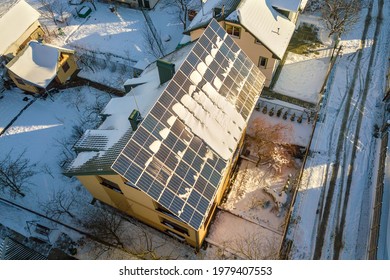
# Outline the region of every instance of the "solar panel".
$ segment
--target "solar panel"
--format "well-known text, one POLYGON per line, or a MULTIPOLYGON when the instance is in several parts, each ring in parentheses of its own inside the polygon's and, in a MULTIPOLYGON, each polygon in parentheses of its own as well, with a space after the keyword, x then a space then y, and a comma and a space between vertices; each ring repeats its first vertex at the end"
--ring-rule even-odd
POLYGON ((242 136, 250 113, 253 109, 264 83, 265 77, 220 26, 214 19, 190 52, 149 113, 144 119, 112 166, 113 170, 127 179, 128 183, 143 191, 180 219, 197 230, 201 227, 215 198, 226 170, 242 136))

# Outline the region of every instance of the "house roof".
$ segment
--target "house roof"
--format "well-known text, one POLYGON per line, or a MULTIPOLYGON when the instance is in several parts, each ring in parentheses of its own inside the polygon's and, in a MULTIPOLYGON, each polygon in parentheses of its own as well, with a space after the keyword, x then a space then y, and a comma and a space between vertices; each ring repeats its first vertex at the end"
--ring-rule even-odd
POLYGON ((256 38, 280 59, 283 57, 295 29, 295 26, 292 22, 272 8, 266 0, 242 0, 237 9, 237 13, 240 24, 246 29, 250 31, 256 38))
POLYGON ((46 44, 43 44, 36 41, 30 41, 28 45, 6 65, 7 68, 22 79, 32 84, 45 89, 55 77, 57 73, 58 62, 61 52, 73 53, 74 51, 46 44))
POLYGON ((287 11, 296 12, 298 12, 300 7, 301 3, 302 0, 270 0, 271 5, 276 8, 287 11))
POLYGON ((45 260, 48 259, 44 256, 31 249, 20 243, 8 237, 6 237, 2 240, 0 237, 0 260, 45 260))
POLYGON ((240 2, 240 0, 209 0, 205 3, 199 0, 193 0, 189 3, 189 7, 197 11, 197 15, 195 17, 191 22, 185 31, 187 34, 191 31, 202 27, 206 27, 214 17, 214 8, 221 8, 224 4, 224 15, 222 15, 217 19, 222 20, 232 12, 233 12, 240 2), (198 4, 203 3, 203 5, 198 4))
POLYGON ((265 77, 258 68, 241 50, 216 21, 212 20, 209 26, 193 47, 188 56, 132 136, 114 163, 112 169, 128 180, 129 184, 136 187, 148 195, 184 222, 196 230, 201 227, 212 205, 246 128, 247 122, 254 108, 264 84, 265 77))
POLYGON ((24 1, 6 1, 5 3, 1 2, 0 15, 0 55, 6 55, 6 51, 13 43, 19 39, 22 35, 33 23, 39 19, 40 15, 38 11, 37 11, 24 1))
MULTIPOLYGON (((104 116, 104 120, 97 130, 87 130, 75 145, 75 149, 78 153, 77 157, 65 169, 64 174, 69 176, 95 174, 99 173, 104 174, 110 174, 114 173, 111 166, 129 140, 133 132, 130 124, 128 118, 132 111, 136 109, 141 112, 141 116, 146 116, 149 111, 167 85, 160 85, 156 63, 152 63, 143 71, 140 77, 136 79, 142 79, 145 83, 134 88, 125 97, 112 98, 102 111, 100 115, 104 116)), ((193 44, 190 44, 164 57, 164 60, 169 61, 179 66, 191 49, 193 44)), ((124 83, 131 83, 134 79, 130 79, 124 83)))
MULTIPOLYGON (((231 1, 231 9, 225 9, 225 16, 217 20, 225 19, 228 21, 239 23, 266 47, 280 59, 282 58, 286 50, 296 26, 288 19, 276 11, 271 5, 272 1, 264 0, 242 0, 240 1, 231 1)), ((224 2, 221 0, 208 0, 204 6, 204 15, 200 12, 199 12, 185 32, 188 33, 193 30, 195 30, 208 24, 213 17, 213 9, 224 2)), ((287 2, 280 0, 275 0, 275 2, 287 2)), ((293 0, 294 4, 298 0, 293 0)), ((227 7, 226 2, 224 7, 227 7)))

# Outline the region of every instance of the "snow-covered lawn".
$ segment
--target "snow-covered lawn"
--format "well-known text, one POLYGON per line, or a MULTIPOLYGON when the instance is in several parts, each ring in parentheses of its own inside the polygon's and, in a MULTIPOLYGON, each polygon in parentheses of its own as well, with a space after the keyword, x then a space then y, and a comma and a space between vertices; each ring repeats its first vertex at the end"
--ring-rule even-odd
MULTIPOLYGON (((101 3, 96 3, 97 11, 93 10, 90 16, 85 21, 80 24, 80 19, 76 19, 75 23, 79 24, 77 30, 68 36, 65 43, 71 46, 75 46, 103 53, 109 53, 137 61, 146 56, 143 36, 144 29, 147 28, 145 20, 141 11, 118 6, 116 13, 109 11, 109 5, 101 3)), ((65 27, 63 32, 66 32, 65 27)))
POLYGON ((301 15, 298 22, 315 25, 319 30, 317 35, 322 44, 308 53, 303 55, 291 52, 288 52, 287 57, 281 71, 273 90, 284 95, 292 97, 315 104, 317 104, 320 98, 319 94, 325 78, 329 65, 330 59, 332 52, 331 40, 327 36, 327 34, 323 25, 318 17, 307 15, 301 15))
POLYGON ((275 91, 284 95, 292 97, 315 104, 318 102, 320 96, 319 94, 325 78, 329 63, 331 49, 320 51, 320 55, 313 54, 307 55, 301 55, 290 52, 288 53, 287 58, 279 77, 273 89, 275 91))
POLYGON ((151 18, 156 29, 161 37, 162 42, 165 50, 165 54, 167 54, 175 50, 175 49, 183 37, 183 25, 180 21, 178 16, 177 11, 172 5, 168 5, 169 2, 172 2, 172 0, 160 0, 153 9, 147 12, 151 18), (169 41, 165 40, 169 39, 169 41))
POLYGON ((230 259, 234 258, 251 259, 255 260, 262 259, 277 259, 278 247, 281 242, 282 235, 269 230, 255 223, 249 222, 230 213, 223 211, 218 211, 209 233, 206 239, 209 244, 205 257, 207 259, 222 259, 226 258, 230 259))
MULTIPOLYGON (((25 152, 24 157, 30 159, 31 164, 36 163, 35 173, 31 180, 31 186, 27 191, 25 199, 17 197, 16 201, 27 207, 34 209, 39 209, 40 203, 48 200, 54 192, 64 188, 69 190, 79 185, 61 174, 60 160, 63 159, 63 150, 72 148, 62 145, 66 139, 71 136, 73 127, 78 125, 88 111, 88 107, 95 104, 96 100, 106 103, 110 98, 109 94, 87 87, 82 87, 63 90, 56 94, 52 98, 42 99, 38 99, 22 113, 9 129, 0 137, 0 144, 1 154, 4 155, 10 152, 15 156, 25 152)), ((4 98, 0 100, 0 106, 11 106, 8 104, 9 98, 4 98)), ((18 94, 14 97, 22 98, 27 96, 18 94)), ((6 92, 7 97, 14 92, 6 92)), ((10 113, 8 118, 12 118, 10 113)))
POLYGON ((0 134, 4 130, 5 126, 7 126, 22 109, 27 105, 29 101, 22 101, 27 96, 20 90, 16 88, 12 90, 6 91, 1 94, 0 97, 2 97, 0 100, 0 134))

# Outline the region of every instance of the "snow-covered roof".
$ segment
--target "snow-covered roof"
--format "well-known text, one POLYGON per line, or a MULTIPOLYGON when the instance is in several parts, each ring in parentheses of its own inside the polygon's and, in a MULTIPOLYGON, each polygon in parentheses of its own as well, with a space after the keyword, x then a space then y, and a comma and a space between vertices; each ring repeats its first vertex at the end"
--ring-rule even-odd
POLYGON ((60 48, 50 45, 40 43, 36 41, 30 41, 28 45, 15 57, 6 65, 7 68, 22 79, 41 88, 46 88, 55 77, 57 73, 58 60, 60 56, 61 52, 73 53, 73 51, 71 50, 60 48))
MULTIPOLYGON (((266 0, 251 0, 231 1, 225 2, 222 0, 208 0, 203 7, 203 12, 200 10, 185 32, 188 33, 193 30, 195 30, 208 24, 213 19, 213 9, 222 5, 225 4, 225 16, 218 19, 220 20, 225 19, 225 20, 239 23, 280 59, 282 58, 286 50, 296 26, 288 19, 276 11, 271 5, 272 1, 266 0)), ((289 2, 286 0, 275 0, 275 3, 289 2)), ((299 6, 300 1, 296 0, 291 0, 299 6)), ((291 7, 295 5, 290 5, 291 7)))
MULTIPOLYGON (((12 7, 5 11, 3 10, 4 14, 0 18, 0 55, 5 55, 5 51, 31 26, 34 22, 38 20, 40 15, 37 11, 24 1, 23 0, 16 3, 13 1, 9 1, 6 3, 6 7, 12 7)), ((3 5, 3 3, 0 4, 3 5)))
POLYGON ((197 14, 194 18, 189 25, 186 30, 187 33, 198 28, 207 26, 208 23, 213 19, 214 15, 214 8, 222 8, 224 5, 224 15, 221 15, 219 19, 222 19, 227 16, 234 11, 237 6, 240 2, 240 0, 209 0, 201 5, 196 5, 196 2, 198 2, 201 0, 192 0, 190 3, 193 7, 198 9, 197 14))
MULTIPOLYGON (((158 71, 156 63, 152 63, 146 68, 138 79, 146 82, 133 89, 126 95, 122 97, 112 98, 102 111, 100 115, 104 116, 104 120, 97 130, 87 130, 74 147, 78 152, 77 156, 64 173, 71 175, 95 172, 113 173, 110 167, 130 138, 133 132, 128 118, 134 109, 140 110, 141 116, 146 116, 149 111, 167 85, 160 86, 158 71), (99 138, 100 143, 98 145, 93 138, 99 138)), ((193 44, 190 44, 165 57, 163 59, 169 61, 179 66, 191 49, 193 44)), ((133 78, 125 82, 130 84, 133 78)))
POLYGON ((295 29, 295 25, 289 20, 271 7, 266 0, 242 0, 237 9, 238 18, 241 25, 253 34, 256 38, 279 58, 283 57, 295 29))
MULTIPOLYGON (((128 183, 140 189, 188 225, 197 230, 202 225, 213 202, 230 163, 244 133, 249 118, 257 101, 265 81, 265 77, 258 68, 241 50, 217 22, 213 19, 209 26, 193 47, 191 51, 163 92, 137 129, 112 166, 113 170, 128 180, 128 183)), ((139 85, 134 91, 141 90, 139 85)))
POLYGON ((288 11, 294 12, 298 12, 299 9, 301 4, 301 0, 271 0, 270 2, 273 7, 283 10, 288 11))

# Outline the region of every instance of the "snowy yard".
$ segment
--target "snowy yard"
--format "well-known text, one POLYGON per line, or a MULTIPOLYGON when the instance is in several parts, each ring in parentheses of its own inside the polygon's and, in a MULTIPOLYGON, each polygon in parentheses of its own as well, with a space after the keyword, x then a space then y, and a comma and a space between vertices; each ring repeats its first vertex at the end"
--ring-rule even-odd
MULTIPOLYGON (((114 248, 107 251, 107 248, 68 227, 69 226, 88 233, 86 228, 79 223, 84 219, 85 215, 96 208, 91 205, 92 197, 76 179, 71 179, 62 175, 62 165, 71 155, 72 140, 79 140, 74 137, 75 128, 84 128, 97 126, 99 119, 95 112, 110 100, 109 94, 87 87, 79 87, 63 90, 46 100, 37 99, 24 111, 20 115, 10 128, 6 130, 0 138, 0 148, 2 157, 9 153, 13 158, 23 153, 23 158, 29 159, 29 165, 33 167, 34 174, 28 181, 27 186, 23 191, 26 196, 8 194, 8 191, 0 192, 0 220, 2 224, 26 236, 31 236, 32 232, 26 226, 28 222, 37 222, 53 230, 49 237, 53 245, 63 232, 75 242, 78 242, 78 253, 76 257, 84 259, 102 259, 106 258, 119 259, 127 259, 135 257, 114 248), (52 218, 67 225, 66 227, 29 211, 34 211, 41 215, 50 217, 54 214, 47 211, 47 205, 57 194, 61 194, 62 201, 66 206, 68 200, 73 199, 69 210, 73 217, 67 214, 61 214, 52 218), (6 201, 25 207, 29 210, 24 210, 6 201)), ((149 239, 149 244, 157 256, 164 258, 192 259, 196 257, 192 248, 164 235, 159 232, 128 217, 121 222, 125 243, 134 250, 146 254, 145 238, 149 239)), ((20 112, 16 109, 25 106, 26 102, 20 100, 27 96, 15 90, 4 92, 4 98, 0 99, 0 108, 7 108, 8 102, 12 102, 19 105, 10 110, 1 112, 2 126, 7 126, 7 120, 13 119, 20 112)))
POLYGON ((29 101, 22 101, 26 97, 20 89, 15 88, 11 90, 3 92, 0 96, 0 135, 5 128, 26 105, 27 105, 29 101))
POLYGON ((300 15, 300 23, 304 23, 313 25, 318 28, 317 38, 321 41, 322 45, 317 45, 304 54, 293 53, 292 51, 288 52, 287 57, 281 71, 273 90, 281 94, 292 97, 315 104, 317 104, 320 97, 319 93, 324 82, 333 49, 331 40, 327 37, 324 26, 322 25, 319 17, 307 15, 300 15))
MULTIPOLYGON (((211 227, 210 232, 206 240, 211 244, 219 248, 219 250, 212 249, 213 252, 219 252, 218 257, 222 258, 221 254, 230 253, 239 258, 250 259, 273 259, 277 257, 285 226, 285 216, 290 205, 291 199, 292 183, 298 174, 302 164, 302 159, 294 158, 292 164, 282 167, 279 171, 275 171, 269 163, 257 162, 255 146, 252 139, 247 137, 244 155, 239 162, 238 170, 231 185, 231 189, 225 201, 221 206, 211 227), (245 150, 251 152, 247 156, 245 150), (237 226, 231 227, 232 223, 237 226)), ((267 126, 282 125, 284 129, 282 136, 278 141, 287 144, 298 145, 302 147, 307 147, 312 131, 312 124, 305 121, 301 123, 273 115, 273 116, 254 110, 248 125, 248 133, 251 134, 255 128, 255 123, 259 122, 267 126)), ((304 110, 297 106, 289 105, 299 112, 304 110)), ((279 101, 274 101, 276 106, 287 105, 279 101)))
POLYGON ((132 9, 124 5, 116 5, 116 10, 112 12, 109 4, 102 3, 95 1, 96 11, 90 3, 86 3, 79 5, 69 5, 67 0, 57 1, 58 5, 55 10, 62 11, 67 18, 66 23, 60 22, 55 24, 50 13, 38 0, 26 0, 42 14, 40 21, 47 29, 49 37, 45 38, 49 43, 74 49, 79 57, 80 76, 109 86, 117 89, 122 90, 124 81, 133 75, 133 67, 139 61, 148 64, 157 58, 155 52, 159 52, 156 43, 152 47, 149 40, 155 41, 151 29, 156 30, 156 35, 161 42, 163 53, 158 56, 165 55, 175 50, 182 37, 183 26, 175 13, 175 8, 166 4, 167 0, 160 0, 153 10, 145 11, 145 15, 141 10, 132 9), (82 18, 77 15, 77 11, 84 5, 89 6, 92 11, 88 17, 82 18), (148 23, 144 16, 149 16, 152 21, 148 23))

